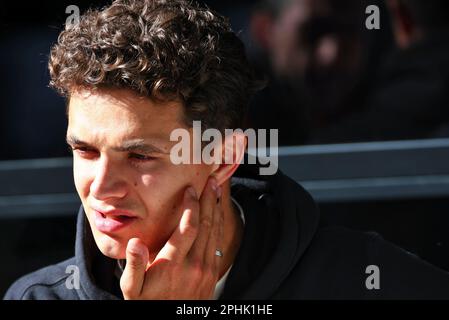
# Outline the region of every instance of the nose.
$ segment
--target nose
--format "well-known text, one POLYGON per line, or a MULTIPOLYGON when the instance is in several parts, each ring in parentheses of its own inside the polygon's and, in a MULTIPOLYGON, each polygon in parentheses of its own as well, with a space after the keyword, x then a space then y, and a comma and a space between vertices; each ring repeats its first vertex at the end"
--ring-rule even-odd
POLYGON ((92 196, 98 200, 106 200, 112 198, 122 198, 126 196, 127 192, 127 188, 126 177, 123 176, 123 171, 120 167, 118 163, 114 163, 111 159, 109 159, 105 156, 99 159, 96 164, 95 173, 95 177, 93 181, 90 186, 90 192, 92 196))

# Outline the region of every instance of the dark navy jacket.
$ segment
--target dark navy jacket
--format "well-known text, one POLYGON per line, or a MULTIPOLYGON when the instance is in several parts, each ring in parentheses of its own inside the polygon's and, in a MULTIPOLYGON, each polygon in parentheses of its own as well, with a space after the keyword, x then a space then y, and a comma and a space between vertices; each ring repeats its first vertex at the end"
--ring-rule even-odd
MULTIPOLYGON (((319 227, 319 213, 311 197, 299 184, 279 172, 272 176, 260 176, 256 165, 241 165, 232 181, 232 195, 243 207, 245 218, 245 228, 241 245, 225 286, 221 299, 432 299, 449 298, 449 274, 421 260, 416 256, 383 240, 378 234, 358 232, 339 227, 319 227), (379 268, 379 289, 368 289, 366 283, 369 276, 365 271, 370 264, 379 268)), ((102 255, 96 246, 82 207, 78 219, 75 257, 61 263, 47 267, 23 277, 15 282, 6 293, 5 299, 122 299, 117 278, 114 274, 115 261, 102 255), (69 289, 65 282, 72 273, 65 273, 68 265, 78 266, 80 273, 80 289, 69 289)))

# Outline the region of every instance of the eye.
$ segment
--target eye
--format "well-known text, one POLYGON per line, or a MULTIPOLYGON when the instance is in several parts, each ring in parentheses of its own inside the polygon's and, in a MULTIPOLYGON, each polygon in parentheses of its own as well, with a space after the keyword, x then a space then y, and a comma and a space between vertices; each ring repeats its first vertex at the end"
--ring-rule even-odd
POLYGON ((70 147, 73 152, 75 152, 82 157, 87 158, 91 158, 95 156, 97 152, 96 150, 86 147, 70 147))
POLYGON ((150 161, 155 159, 157 158, 146 155, 134 153, 130 153, 132 154, 129 154, 129 158, 134 159, 132 160, 143 161, 150 161))

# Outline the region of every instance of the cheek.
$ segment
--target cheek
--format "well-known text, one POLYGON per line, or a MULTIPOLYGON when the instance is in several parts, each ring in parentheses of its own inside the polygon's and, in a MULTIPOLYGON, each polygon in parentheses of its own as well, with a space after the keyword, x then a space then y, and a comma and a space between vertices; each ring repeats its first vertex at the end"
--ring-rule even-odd
POLYGON ((151 212, 159 212, 162 210, 166 211, 171 208, 179 190, 183 188, 183 177, 179 177, 166 171, 158 173, 148 174, 141 175, 140 180, 133 183, 137 185, 136 189, 142 201, 151 212))
POLYGON ((89 193, 89 186, 91 181, 93 181, 94 177, 92 169, 81 161, 74 160, 73 167, 73 173, 75 186, 78 193, 81 198, 87 197, 89 193))
POLYGON ((199 195, 202 191, 209 175, 209 172, 205 166, 199 165, 174 165, 169 168, 150 174, 142 175, 138 181, 134 181, 134 186, 137 182, 137 190, 142 200, 150 211, 168 210, 172 212, 176 210, 178 202, 182 201, 183 193, 188 186, 193 186, 199 195))
POLYGON ((142 174, 139 183, 148 190, 159 193, 164 193, 168 191, 175 192, 190 185, 196 186, 201 184, 201 182, 207 174, 201 166, 197 165, 169 165, 160 170, 155 170, 150 173, 152 174, 142 174))
POLYGON ((180 165, 179 170, 176 174, 177 177, 180 177, 179 182, 180 188, 184 189, 188 186, 193 186, 199 196, 200 196, 207 181, 211 172, 211 168, 206 165, 180 165))
POLYGON ((143 174, 138 180, 133 182, 141 200, 150 211, 151 212, 155 211, 161 204, 161 196, 164 196, 164 194, 167 194, 167 187, 165 184, 165 180, 153 174, 143 174))

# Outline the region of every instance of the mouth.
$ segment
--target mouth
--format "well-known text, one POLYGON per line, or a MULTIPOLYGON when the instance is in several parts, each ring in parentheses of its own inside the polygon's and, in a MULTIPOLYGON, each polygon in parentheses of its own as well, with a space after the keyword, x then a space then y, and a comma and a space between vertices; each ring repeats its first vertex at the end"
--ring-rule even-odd
POLYGON ((116 211, 112 212, 101 212, 94 209, 94 222, 96 227, 100 232, 107 233, 114 233, 127 227, 131 224, 137 220, 137 217, 129 213, 116 211))

